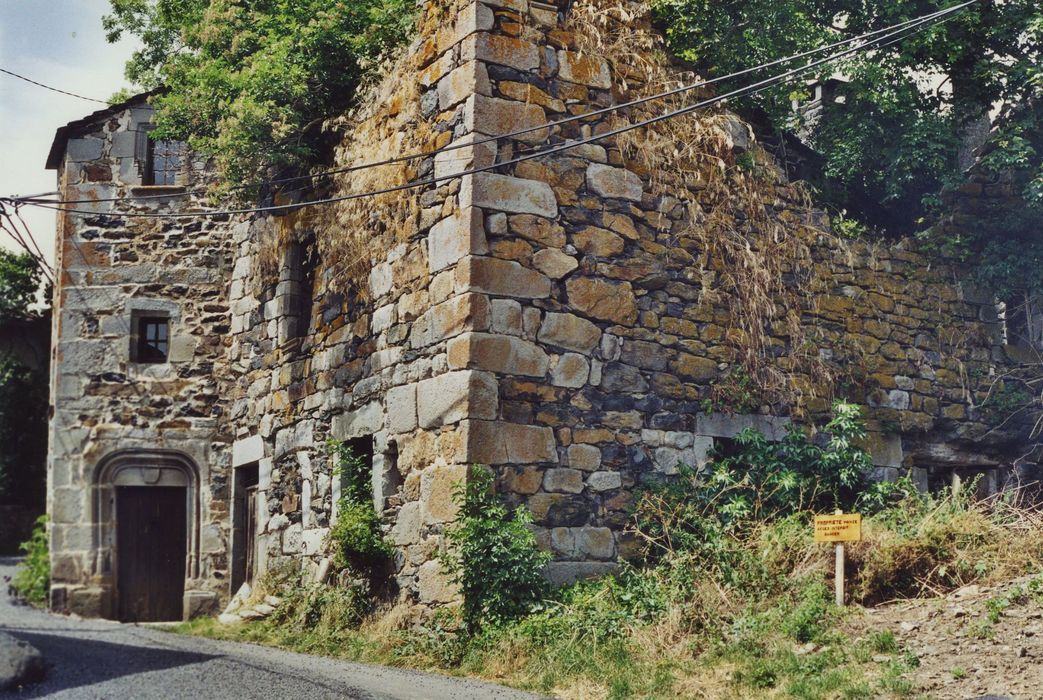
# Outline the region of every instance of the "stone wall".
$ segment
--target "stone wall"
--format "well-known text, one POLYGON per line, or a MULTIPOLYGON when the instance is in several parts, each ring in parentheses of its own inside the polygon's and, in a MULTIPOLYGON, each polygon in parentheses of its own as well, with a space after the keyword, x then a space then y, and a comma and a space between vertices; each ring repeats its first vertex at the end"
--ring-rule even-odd
MULTIPOLYGON (((991 298, 962 289, 955 268, 906 241, 888 246, 839 241, 799 187, 787 183, 743 122, 726 112, 690 117, 673 130, 602 141, 488 172, 453 177, 463 170, 509 160, 543 144, 585 138, 621 123, 607 114, 474 146, 474 141, 609 106, 683 76, 651 60, 657 40, 642 19, 602 27, 630 51, 604 49, 577 4, 568 18, 558 7, 533 0, 465 0, 425 9, 417 40, 354 114, 344 117, 338 167, 453 146, 451 151, 335 178, 334 197, 430 177, 426 187, 323 207, 293 207, 248 221, 122 222, 100 216, 63 219, 51 462, 57 604, 103 594, 111 573, 106 547, 90 529, 89 471, 113 449, 161 444, 189 455, 200 470, 200 548, 190 589, 227 595, 235 470, 258 467, 260 569, 287 564, 322 573, 341 488, 325 440, 346 440, 372 454, 374 501, 397 548, 394 577, 401 598, 431 606, 455 599, 434 555, 455 512, 451 494, 473 463, 493 468, 503 498, 532 510, 540 542, 555 554, 547 573, 555 582, 610 571, 636 548, 624 529, 637 485, 676 473, 678 463, 702 465, 713 447, 749 426, 780 437, 790 422, 821 423, 835 397, 865 405, 879 477, 909 469, 924 486, 959 469, 1002 469, 1019 453, 1023 436, 995 433, 979 411, 985 384, 1007 366, 991 298), (143 369, 126 362, 126 320, 139 303, 162 304, 176 320, 176 352, 168 366, 143 369)), ((141 117, 133 107, 69 143, 66 192, 134 194, 132 172, 117 144, 141 117)), ((131 210, 184 210, 193 200, 160 205, 127 204, 131 210)))
MULTIPOLYGON (((985 381, 1002 367, 992 301, 960 288, 954 268, 918 252, 910 241, 883 247, 838 241, 823 214, 808 208, 803 191, 780 178, 741 121, 723 112, 700 120, 701 128, 712 131, 722 174, 692 177, 652 171, 645 161, 612 139, 491 172, 447 180, 411 196, 412 214, 392 221, 351 209, 315 228, 316 245, 361 229, 372 238, 372 272, 354 304, 327 290, 336 261, 319 256, 309 334, 289 355, 277 349, 277 292, 258 295, 244 263, 233 358, 250 365, 234 415, 264 438, 271 471, 267 552, 271 557, 321 556, 321 542, 338 493, 321 445, 325 437, 375 439, 375 496, 401 553, 397 568, 401 591, 429 603, 449 597, 432 558, 445 523, 454 517, 448 494, 471 462, 493 467, 505 498, 532 509, 542 543, 556 554, 549 573, 556 581, 609 570, 635 546, 623 532, 635 485, 676 471, 677 463, 702 464, 714 444, 751 425, 778 437, 792 418, 812 423, 826 418, 833 397, 865 404, 872 431, 870 444, 882 478, 909 468, 920 483, 947 477, 953 467, 992 469, 1012 460, 1014 445, 977 444, 990 427, 976 410, 985 381), (785 233, 776 286, 792 296, 767 313, 756 344, 736 317, 742 290, 729 276, 733 262, 705 233, 713 224, 765 251, 785 233), (785 376, 786 391, 737 399, 748 355, 755 344, 757 365, 785 376), (754 188, 741 164, 745 153, 763 170, 754 188), (738 195, 723 202, 715 176, 738 195), (752 195, 762 221, 747 226, 752 195)), ((340 151, 340 166, 375 160, 411 149, 469 144, 478 139, 579 114, 629 98, 617 76, 640 85, 640 65, 621 66, 591 50, 552 4, 515 1, 465 3, 454 9, 431 9, 406 60, 420 74, 418 87, 387 81, 340 151)), ((511 158, 538 144, 581 138, 611 127, 610 117, 601 117, 465 148, 415 163, 407 175, 440 177, 511 158)), ((240 243, 242 259, 258 254, 249 235, 240 243)), ((340 193, 365 189, 345 178, 340 193)), ((301 233, 271 235, 274 240, 309 238, 301 233)))
POLYGON ((185 212, 201 206, 191 189, 203 182, 207 163, 195 158, 185 162, 177 188, 141 187, 140 154, 136 152, 137 135, 153 114, 143 99, 107 111, 70 132, 64 159, 58 165, 59 188, 64 199, 83 202, 69 206, 92 213, 59 216, 56 257, 62 280, 54 297, 52 387, 53 415, 50 426, 48 509, 51 519, 52 607, 88 615, 113 615, 114 567, 111 493, 97 480, 104 463, 120 453, 185 455, 196 467, 196 512, 188 563, 187 604, 205 608, 225 593, 226 479, 230 440, 221 427, 223 407, 219 385, 227 369, 226 340, 229 331, 226 281, 232 266, 227 222, 206 217, 171 220, 121 218, 114 215, 131 212, 185 212), (132 322, 138 312, 170 315, 169 362, 141 365, 131 360, 132 322), (169 198, 149 198, 166 193, 181 195, 169 198))

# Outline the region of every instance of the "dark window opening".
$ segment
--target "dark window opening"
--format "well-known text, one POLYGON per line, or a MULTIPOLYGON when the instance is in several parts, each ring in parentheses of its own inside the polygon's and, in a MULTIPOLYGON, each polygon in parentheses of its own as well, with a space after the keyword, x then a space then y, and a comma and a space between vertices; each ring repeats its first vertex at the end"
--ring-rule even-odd
POLYGON ((713 437, 712 460, 719 460, 736 457, 742 454, 742 448, 734 437, 729 438, 725 437, 713 437))
POLYGON ((398 468, 398 446, 396 440, 390 440, 383 455, 381 490, 382 501, 382 506, 386 508, 388 499, 395 494, 400 492, 404 482, 401 474, 398 468))
POLYGON ((137 319, 137 332, 136 355, 135 360, 140 363, 163 363, 167 361, 169 349, 169 319, 164 317, 142 316, 137 319))
MULTIPOLYGON (((361 459, 367 474, 372 475, 374 452, 372 435, 346 439, 346 444, 355 458, 361 459)), ((354 475, 347 470, 341 469, 340 477, 341 494, 346 496, 359 486, 350 482, 354 475)), ((367 490, 372 491, 371 487, 367 490)))
POLYGON ((136 135, 135 154, 143 185, 162 186, 176 186, 178 177, 184 164, 186 149, 184 142, 171 140, 154 140, 148 137, 155 127, 151 124, 143 124, 136 135))

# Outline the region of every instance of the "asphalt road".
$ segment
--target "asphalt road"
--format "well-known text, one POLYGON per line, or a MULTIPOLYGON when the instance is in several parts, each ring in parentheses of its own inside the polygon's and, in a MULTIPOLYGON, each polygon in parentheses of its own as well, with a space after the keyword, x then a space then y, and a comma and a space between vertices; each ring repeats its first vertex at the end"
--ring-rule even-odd
MULTIPOLYGON (((483 700, 532 700, 535 696, 491 684, 310 656, 248 644, 175 635, 151 627, 57 616, 14 603, 7 595, 7 584, 0 584, 0 629, 37 647, 50 665, 45 680, 18 693, 0 693, 3 697, 32 698, 190 699, 259 698, 272 699, 307 698, 349 698, 363 700, 434 700, 438 699, 483 700)), ((0 581, 13 573, 14 559, 0 557, 0 581)))

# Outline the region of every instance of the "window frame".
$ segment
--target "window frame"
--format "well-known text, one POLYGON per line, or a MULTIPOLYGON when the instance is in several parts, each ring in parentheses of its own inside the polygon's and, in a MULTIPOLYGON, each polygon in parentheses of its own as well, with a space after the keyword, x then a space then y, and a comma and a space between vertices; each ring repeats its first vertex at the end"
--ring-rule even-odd
POLYGON ((169 315, 152 312, 135 314, 133 318, 132 359, 136 364, 165 364, 170 362, 171 323, 169 315), (150 327, 156 327, 155 337, 149 338, 150 327))
POLYGON ((148 135, 157 128, 151 123, 140 124, 138 129, 135 149, 139 172, 142 186, 173 188, 182 186, 180 180, 188 150, 186 142, 169 139, 155 140, 148 135), (166 166, 160 172, 165 175, 157 182, 156 159, 156 153, 158 144, 164 144, 170 151, 163 155, 166 166))

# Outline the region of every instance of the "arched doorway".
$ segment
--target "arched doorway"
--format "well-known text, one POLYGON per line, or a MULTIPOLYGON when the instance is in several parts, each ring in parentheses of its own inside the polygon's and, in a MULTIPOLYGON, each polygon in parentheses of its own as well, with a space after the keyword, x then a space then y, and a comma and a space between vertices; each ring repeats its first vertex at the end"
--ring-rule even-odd
POLYGON ((121 450, 108 455, 100 462, 95 474, 94 502, 95 528, 99 555, 109 563, 114 585, 114 612, 118 620, 132 622, 181 620, 183 615, 183 603, 186 579, 198 575, 198 471, 191 459, 176 450, 121 450))

